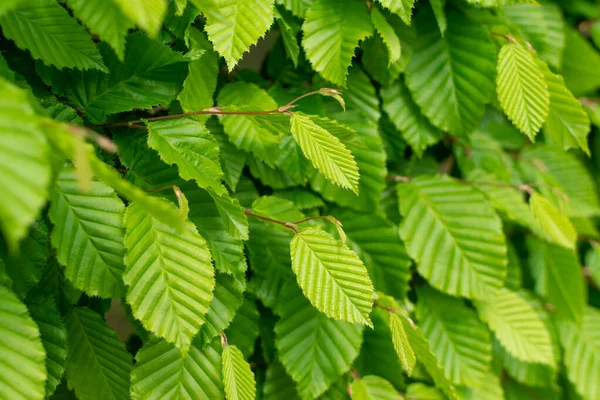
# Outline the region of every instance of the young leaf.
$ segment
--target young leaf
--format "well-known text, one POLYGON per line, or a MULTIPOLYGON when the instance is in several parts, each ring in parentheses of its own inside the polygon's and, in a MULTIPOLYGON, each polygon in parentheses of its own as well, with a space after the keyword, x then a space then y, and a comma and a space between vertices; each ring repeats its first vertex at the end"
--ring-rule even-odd
POLYGON ((353 323, 361 323, 372 327, 369 315, 372 309, 373 295, 373 287, 366 268, 356 254, 340 241, 335 239, 329 234, 318 228, 306 228, 296 234, 290 245, 292 262, 292 268, 297 277, 298 283, 305 295, 314 306, 329 317, 353 323))
POLYGON ((214 286, 214 270, 211 264, 210 252, 204 239, 198 234, 194 225, 186 220, 184 231, 180 232, 148 215, 138 203, 134 202, 128 206, 125 217, 125 246, 127 250, 125 256, 126 269, 123 279, 128 286, 127 301, 131 306, 133 314, 150 331, 174 344, 184 353, 188 351, 193 337, 197 334, 205 319, 214 286))
POLYGON ((388 66, 398 61, 401 56, 401 45, 400 40, 393 28, 382 13, 376 8, 371 9, 371 20, 376 30, 383 40, 388 50, 388 66))
POLYGON ((4 397, 12 399, 33 400, 40 400, 45 398, 45 391, 47 375, 45 364, 46 356, 38 327, 29 315, 27 308, 9 289, 0 284, 0 359, 4 360, 0 367, 0 386, 4 397))
POLYGON ((69 343, 66 376, 69 387, 73 388, 78 399, 87 400, 100 398, 111 400, 116 400, 127 398, 129 394, 129 378, 132 367, 131 355, 126 351, 124 343, 119 340, 115 331, 110 328, 99 314, 86 307, 74 307, 66 317, 67 336, 69 343))
POLYGON ((238 200, 230 197, 226 191, 220 198, 213 190, 209 190, 208 193, 212 198, 218 211, 224 222, 226 232, 234 239, 248 240, 248 221, 243 209, 240 205, 238 200))
POLYGON ((557 320, 567 319, 579 324, 582 318, 587 301, 586 286, 577 257, 573 250, 537 240, 529 237, 527 243, 529 251, 529 266, 535 281, 535 292, 555 307, 555 316, 557 320))
POLYGON ((410 26, 412 17, 412 9, 414 6, 415 0, 378 0, 385 8, 389 9, 392 13, 396 14, 401 17, 402 21, 406 24, 410 26))
POLYGON ((294 15, 299 18, 305 18, 306 13, 310 6, 313 0, 276 0, 276 3, 282 5, 294 15))
POLYGON ((131 398, 135 400, 160 399, 169 398, 218 399, 224 396, 221 367, 221 346, 217 339, 208 346, 202 347, 198 339, 194 340, 187 355, 182 356, 178 348, 163 340, 153 337, 139 350, 136 356, 136 363, 131 374, 131 398), (197 397, 189 397, 192 393, 197 397))
POLYGON ((225 345, 222 354, 222 366, 225 394, 227 400, 254 400, 256 396, 256 385, 254 375, 240 350, 234 345, 225 345))
POLYGON ((421 12, 416 19, 417 39, 406 72, 406 83, 415 101, 434 126, 456 135, 465 135, 471 133, 478 125, 485 111, 485 105, 493 94, 494 81, 495 50, 488 32, 483 26, 473 22, 462 15, 454 12, 447 15, 448 27, 443 39, 431 12, 421 12))
POLYGON ((67 11, 53 0, 36 0, 20 4, 14 9, 0 16, 0 24, 6 37, 13 40, 21 48, 30 52, 33 58, 38 59, 48 65, 53 65, 59 68, 97 69, 108 72, 95 45, 83 27, 74 19, 70 17, 67 11), (40 38, 45 38, 41 42, 40 38))
POLYGON ((395 313, 391 313, 390 316, 390 326, 389 326, 395 351, 400 360, 403 367, 407 374, 411 376, 414 367, 416 363, 416 357, 409 341, 405 330, 399 316, 395 313))
POLYGON ((421 176, 408 183, 399 185, 400 211, 404 217, 400 225, 400 234, 406 244, 408 252, 416 262, 419 272, 436 288, 449 294, 471 298, 492 298, 503 285, 506 274, 506 245, 500 220, 481 193, 474 189, 447 177, 437 176, 421 176))
POLYGON ((91 182, 89 193, 82 193, 77 183, 75 171, 72 167, 65 167, 57 178, 51 197, 49 216, 54 225, 51 236, 52 243, 57 252, 56 256, 59 262, 66 267, 65 275, 75 287, 93 296, 108 297, 121 297, 125 292, 122 276, 124 269, 123 256, 125 252, 123 244, 123 218, 125 207, 112 188, 98 180, 91 182))
POLYGON ((561 246, 571 249, 575 249, 577 238, 577 233, 569 219, 561 214, 548 200, 535 191, 531 196, 529 201, 532 213, 541 229, 551 241, 561 246))
POLYGON ((498 56, 497 92, 499 101, 506 114, 516 127, 529 137, 534 142, 535 136, 546 120, 549 110, 549 97, 548 86, 544 79, 543 73, 532 52, 518 43, 508 43, 503 46, 498 56))
POLYGON ((559 324, 560 337, 562 346, 565 350, 564 361, 567 371, 567 375, 569 379, 574 385, 580 395, 587 399, 594 399, 600 397, 600 383, 597 378, 597 373, 600 367, 600 313, 597 309, 587 306, 585 312, 582 322, 580 326, 573 322, 563 322, 559 324))
POLYGON ((457 385, 475 386, 485 380, 486 373, 492 360, 491 347, 491 342, 488 329, 478 318, 474 310, 467 308, 462 300, 445 295, 427 287, 418 290, 417 317, 424 335, 429 341, 433 353, 437 355, 447 375, 452 382, 457 385))
POLYGON ((293 282, 285 287, 285 295, 281 300, 280 310, 281 318, 275 326, 275 344, 278 351, 279 359, 296 384, 301 398, 315 398, 322 394, 344 373, 349 370, 351 364, 358 354, 361 342, 362 332, 360 325, 331 320, 312 306, 302 295, 293 282), (308 342, 312 343, 311 348, 304 345, 308 342))
POLYGON ((354 51, 360 41, 371 35, 373 28, 366 5, 357 0, 315 0, 308 11, 303 27, 304 36, 302 43, 307 59, 311 62, 313 69, 320 73, 327 80, 341 86, 345 86, 348 68, 354 55, 354 51))
POLYGON ((358 183, 359 177, 357 164, 352 154, 341 141, 326 130, 315 123, 308 116, 301 114, 294 114, 291 119, 291 130, 295 140, 300 146, 305 155, 321 173, 322 173, 332 182, 344 188, 351 189, 358 194, 358 183))
POLYGON ((286 16, 279 11, 275 7, 275 17, 280 30, 283 43, 287 54, 294 64, 296 68, 298 65, 298 59, 300 52, 300 48, 297 39, 297 31, 293 29, 290 23, 286 20, 286 16))
POLYGON ((264 35, 273 22, 274 16, 274 9, 273 0, 189 0, 202 11, 207 21, 205 29, 214 47, 226 61, 230 73, 246 51, 264 35))
POLYGON ((529 304, 518 294, 507 289, 503 288, 494 299, 487 302, 475 302, 477 309, 480 316, 489 326, 505 349, 514 357, 523 361, 543 363, 552 366, 557 365, 553 354, 551 342, 547 329, 529 304))
POLYGON ((167 2, 164 0, 110 0, 115 2, 121 9, 124 14, 140 28, 146 32, 151 37, 157 37, 159 34, 163 20, 167 10, 167 2))
POLYGON ((373 375, 369 375, 353 381, 351 386, 352 400, 400 400, 403 398, 396 390, 391 383, 380 377, 373 375))
POLYGON ((544 126, 544 131, 551 139, 555 143, 561 146, 566 150, 573 148, 580 148, 589 156, 590 152, 587 140, 587 136, 591 129, 589 117, 583 108, 581 104, 566 87, 562 76, 552 73, 546 64, 540 62, 539 64, 544 75, 548 88, 550 99, 548 116, 544 126))
POLYGON ((215 139, 201 123, 190 118, 179 118, 152 122, 148 122, 148 146, 158 152, 162 160, 171 165, 176 164, 181 177, 186 180, 194 179, 201 188, 211 188, 220 195, 227 191, 221 182, 222 172, 219 157, 219 146, 215 139))
POLYGON ((19 243, 26 235, 30 226, 35 220, 47 197, 47 187, 50 181, 49 147, 44 135, 37 126, 37 121, 32 108, 28 102, 26 92, 0 78, 0 135, 3 139, 0 143, 0 190, 2 197, 0 204, 0 227, 10 251, 16 251, 19 247, 19 243))
POLYGON ((86 25, 92 33, 98 35, 101 39, 109 44, 115 52, 120 60, 124 60, 126 38, 127 32, 132 25, 130 21, 116 4, 114 0, 68 0, 67 3, 72 10, 74 15, 86 25))

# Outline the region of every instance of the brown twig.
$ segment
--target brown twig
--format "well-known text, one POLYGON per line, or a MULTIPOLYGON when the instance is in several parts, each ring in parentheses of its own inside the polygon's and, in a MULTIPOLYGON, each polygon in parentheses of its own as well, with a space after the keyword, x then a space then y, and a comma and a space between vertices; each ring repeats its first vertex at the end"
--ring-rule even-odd
POLYGON ((259 215, 252 213, 252 209, 245 209, 244 212, 247 216, 253 217, 261 220, 277 224, 285 227, 291 230, 295 233, 299 233, 298 229, 297 228, 294 223, 293 223, 282 221, 277 220, 259 215))

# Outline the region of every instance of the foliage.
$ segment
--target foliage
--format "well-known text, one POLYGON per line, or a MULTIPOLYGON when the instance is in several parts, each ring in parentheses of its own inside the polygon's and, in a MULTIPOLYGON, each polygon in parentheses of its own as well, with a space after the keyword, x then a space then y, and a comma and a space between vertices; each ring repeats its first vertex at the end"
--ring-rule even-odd
POLYGON ((599 399, 600 383, 600 4, 581 0, 3 0, 0 13, 0 399, 291 399, 599 399))

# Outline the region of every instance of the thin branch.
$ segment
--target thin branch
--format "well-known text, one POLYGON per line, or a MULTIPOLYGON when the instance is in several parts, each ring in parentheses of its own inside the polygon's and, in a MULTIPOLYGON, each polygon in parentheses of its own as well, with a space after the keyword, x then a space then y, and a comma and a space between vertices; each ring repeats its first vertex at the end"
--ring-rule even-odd
POLYGON ((316 91, 307 93, 295 98, 285 105, 271 110, 245 111, 226 111, 221 107, 211 107, 206 109, 184 113, 153 117, 148 118, 94 125, 88 126, 90 128, 118 127, 120 126, 147 129, 141 125, 136 125, 145 121, 154 121, 181 118, 197 115, 258 115, 281 114, 292 115, 289 110, 295 107, 295 103, 306 97, 319 94, 331 96, 335 94, 340 94, 338 90, 327 88, 323 88, 316 91))
POLYGON ((222 332, 221 333, 221 342, 223 347, 229 346, 228 345, 228 340, 226 335, 224 331, 222 332))
POLYGON ((495 32, 490 32, 491 35, 495 36, 502 37, 508 41, 510 43, 518 44, 516 43, 518 43, 516 39, 512 36, 508 34, 499 33, 495 32))
POLYGON ((294 225, 298 225, 302 223, 308 222, 308 221, 320 219, 331 220, 332 217, 330 216, 313 216, 293 223, 294 225))
POLYGON ((259 215, 252 213, 252 209, 245 209, 244 212, 247 216, 253 217, 261 220, 277 224, 285 227, 291 230, 295 233, 299 233, 298 229, 297 228, 294 223, 293 223, 282 221, 277 220, 259 215))

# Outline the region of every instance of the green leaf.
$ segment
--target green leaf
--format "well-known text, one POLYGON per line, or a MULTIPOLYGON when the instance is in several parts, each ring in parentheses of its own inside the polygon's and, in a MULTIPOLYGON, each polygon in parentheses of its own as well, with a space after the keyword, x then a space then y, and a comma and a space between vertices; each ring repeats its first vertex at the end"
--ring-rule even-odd
POLYGON ((67 336, 69 345, 67 361, 66 376, 69 387, 73 388, 78 399, 85 400, 98 398, 115 400, 128 398, 129 392, 129 378, 132 367, 131 355, 126 351, 124 343, 119 340, 115 331, 110 328, 99 314, 85 307, 74 307, 66 317, 67 336))
POLYGON ((588 273, 587 274, 597 287, 600 287, 600 246, 592 246, 592 248, 587 252, 585 260, 585 266, 584 273, 588 273))
POLYGON ((557 319, 568 319, 575 322, 580 323, 587 300, 584 278, 576 255, 573 251, 548 243, 537 240, 533 238, 528 238, 529 258, 529 265, 535 281, 535 292, 555 307, 555 314, 557 319))
POLYGON ((505 349, 514 357, 522 361, 543 363, 552 366, 556 365, 556 361, 552 351, 552 346, 549 334, 545 326, 531 306, 518 294, 507 289, 502 288, 496 297, 488 302, 475 302, 477 309, 480 316, 489 326, 505 349))
POLYGON ((38 292, 34 292, 29 297, 28 308, 32 318, 38 326, 42 343, 46 354, 46 359, 45 363, 48 376, 46 383, 46 396, 50 396, 54 392, 61 381, 65 370, 68 351, 67 333, 65 325, 57 308, 53 300, 45 296, 38 292))
POLYGON ((445 0, 430 0, 430 4, 432 9, 438 26, 442 37, 444 36, 447 29, 447 21, 445 11, 444 9, 445 5, 445 0))
POLYGON ((130 21, 122 12, 113 0, 67 0, 67 3, 72 10, 74 15, 88 27, 92 33, 98 35, 101 39, 109 44, 115 52, 120 60, 124 60, 125 51, 126 37, 128 30, 132 25, 130 21))
POLYGON ((494 87, 495 51, 487 29, 457 13, 447 13, 448 28, 443 39, 431 12, 423 12, 416 18, 417 38, 406 72, 406 83, 415 101, 434 126, 456 135, 467 135, 478 125, 485 110, 485 105, 491 97, 494 87))
POLYGON ((411 147, 416 154, 421 157, 425 149, 441 140, 442 132, 431 124, 428 119, 424 116, 412 97, 402 80, 387 88, 382 89, 381 94, 383 101, 383 108, 402 137, 411 147))
POLYGON ((401 56, 401 45, 400 40, 393 28, 382 13, 376 8, 371 9, 371 20, 376 30, 383 40, 388 50, 388 66, 397 62, 401 56))
POLYGON ((254 377, 249 365, 244 359, 242 352, 234 345, 225 345, 223 350, 222 359, 222 368, 225 392, 227 400, 253 400, 256 396, 256 385, 254 377))
POLYGON ((410 376, 416 363, 416 358, 401 320, 399 316, 395 313, 391 313, 389 326, 395 351, 406 373, 410 376))
POLYGON ((476 312, 465 305, 463 301, 440 293, 428 287, 418 289, 417 316, 424 335, 429 341, 431 349, 438 357, 449 379, 456 385, 477 386, 484 382, 492 359, 491 348, 491 342, 488 329, 478 318, 476 312))
POLYGON ((351 189, 358 195, 358 183, 359 177, 357 164, 352 154, 344 144, 336 137, 310 119, 308 116, 297 113, 291 119, 291 130, 295 140, 300 146, 305 155, 319 171, 327 177, 331 182, 344 188, 351 189))
POLYGON ((0 371, 0 384, 3 396, 8 399, 39 400, 44 399, 47 374, 45 364, 46 356, 38 327, 29 315, 26 306, 7 288, 0 284, 0 357, 3 361, 0 371))
POLYGON ((372 327, 369 315, 372 309, 373 295, 373 286, 366 268, 356 254, 340 241, 336 239, 326 232, 318 228, 306 228, 296 234, 290 245, 291 249, 292 268, 297 277, 297 281, 304 294, 315 307, 329 317, 353 323, 361 323, 372 327))
POLYGON ((230 72, 231 72, 243 55, 251 46, 256 44, 259 38, 263 37, 266 32, 273 22, 274 16, 274 9, 273 0, 189 0, 202 11, 207 21, 205 29, 214 47, 226 61, 230 72))
POLYGON ((362 331, 360 325, 331 320, 310 305, 293 283, 287 285, 285 290, 286 296, 282 300, 281 307, 281 318, 275 326, 275 344, 279 353, 279 359, 296 384, 301 398, 306 399, 312 399, 324 393, 341 375, 347 371, 358 354, 361 343, 362 331), (306 347, 305 343, 311 343, 311 347, 306 347))
POLYGON ((563 56, 562 75, 568 88, 577 96, 597 90, 600 86, 600 56, 597 51, 584 36, 575 29, 569 27, 566 30, 566 41, 565 50, 563 56))
POLYGON ((439 400, 444 400, 446 399, 436 388, 428 386, 422 383, 412 383, 407 386, 406 393, 406 397, 410 399, 416 399, 439 400))
POLYGON ((221 344, 216 340, 208 346, 202 347, 198 338, 193 341, 189 351, 186 355, 182 355, 178 348, 167 342, 154 337, 144 344, 136 356, 136 363, 131 375, 131 399, 138 400, 177 399, 182 398, 197 400, 204 399, 220 399, 224 398, 221 367, 221 344))
MULTIPOLYGON (((214 106, 214 101, 213 97, 217 84, 217 78, 219 66, 219 57, 217 53, 212 50, 212 46, 205 37, 204 33, 193 27, 189 31, 188 35, 190 43, 190 47, 194 50, 202 50, 206 51, 200 57, 189 64, 189 72, 183 84, 183 88, 179 94, 178 99, 184 112, 191 112, 205 109, 214 106)), ((194 118, 201 121, 208 119, 208 116, 196 115, 194 118)))
POLYGON ((6 37, 15 41, 19 48, 29 51, 33 58, 41 60, 47 65, 53 65, 59 68, 97 69, 108 72, 95 45, 83 27, 78 24, 75 19, 71 18, 66 10, 59 5, 53 0, 35 0, 29 2, 25 2, 0 17, 0 24, 6 37), (38 39, 44 37, 43 41, 38 39))
POLYGON ((548 116, 544 126, 544 131, 553 142, 561 146, 566 150, 573 148, 580 148, 590 157, 590 152, 587 140, 587 136, 591 128, 588 116, 581 104, 566 87, 562 76, 552 73, 548 67, 544 64, 540 63, 541 68, 548 87, 550 99, 548 116))
POLYGON ((378 0, 381 4, 391 12, 400 16, 402 20, 405 24, 410 25, 412 17, 412 9, 414 6, 415 0, 378 0))
POLYGON ((201 123, 190 118, 178 118, 158 121, 148 123, 148 146, 158 152, 164 162, 170 165, 176 164, 181 177, 186 180, 194 179, 201 188, 213 188, 219 195, 225 193, 225 189, 221 182, 222 172, 219 157, 219 146, 215 139, 201 123))
POLYGON ((498 58, 497 93, 499 101, 506 114, 513 124, 534 142, 535 136, 545 122, 549 112, 549 95, 548 86, 544 79, 544 75, 539 63, 532 52, 518 43, 509 43, 504 45, 500 51, 498 58))
POLYGON ((503 285, 506 274, 506 245, 500 220, 481 193, 471 187, 444 176, 420 176, 411 182, 398 185, 400 211, 404 218, 400 225, 400 234, 406 244, 408 252, 416 262, 418 270, 435 288, 449 294, 471 298, 492 298, 503 285))
POLYGON ((457 388, 457 393, 461 399, 466 400, 504 400, 505 398, 500 377, 496 375, 494 371, 487 371, 484 378, 484 383, 480 382, 478 386, 463 386, 457 388))
MULTIPOLYGON (((276 156, 281 136, 289 134, 289 118, 284 115, 224 115, 221 119, 225 132, 236 147, 251 152, 258 158, 270 166, 274 166, 276 156)), ((244 111, 260 111, 277 109, 278 105, 265 91, 254 84, 242 82, 238 82, 226 85, 220 92, 217 101, 219 106, 245 106, 244 111)))
POLYGON ((288 16, 275 8, 275 16, 280 32, 281 36, 286 52, 288 56, 292 61, 295 67, 299 66, 298 65, 298 60, 300 52, 300 48, 297 39, 297 29, 292 28, 291 22, 287 20, 288 16))
POLYGON ((538 190, 543 194, 545 198, 551 200, 558 209, 562 210, 568 217, 588 217, 600 215, 600 202, 594 181, 589 171, 579 159, 573 154, 554 147, 540 145, 522 150, 520 161, 532 172, 532 176, 528 177, 529 181, 539 184, 538 190))
POLYGON ((597 378, 597 373, 600 368, 600 312, 596 309, 588 306, 585 311, 582 322, 580 326, 573 322, 563 322, 559 324, 560 337, 562 345, 565 350, 564 361, 567 371, 567 375, 569 379, 575 386, 579 394, 585 399, 591 400, 600 397, 600 383, 597 378))
POLYGON ((0 145, 0 190, 3 199, 0 203, 0 227, 10 251, 17 251, 19 242, 27 235, 29 227, 37 217, 47 197, 47 189, 50 179, 49 147, 43 134, 38 128, 34 112, 28 101, 27 94, 15 86, 0 78, 0 134, 2 138, 0 145))
POLYGON ((356 48, 359 42, 372 34, 373 28, 366 5, 357 0, 315 0, 306 14, 303 30, 304 35, 302 43, 307 58, 311 63, 314 70, 320 73, 323 78, 340 86, 345 86, 347 73, 356 48))
POLYGON ((243 303, 244 299, 243 295, 246 285, 245 281, 238 278, 220 273, 216 277, 214 295, 211 301, 209 310, 205 316, 206 322, 202 325, 198 336, 201 340, 202 344, 206 345, 227 328, 232 322, 237 311, 243 303))
POLYGON ((186 221, 184 231, 179 231, 147 214, 138 203, 134 202, 128 206, 125 217, 125 245, 127 250, 125 256, 126 270, 123 279, 128 286, 127 301, 131 306, 133 314, 150 331, 174 344, 184 353, 188 351, 193 337, 197 334, 205 319, 214 286, 214 270, 211 264, 210 252, 204 239, 198 234, 194 225, 186 221))
POLYGON ((532 213, 541 229, 551 241, 561 246, 571 249, 575 249, 577 238, 577 233, 575 229, 568 218, 560 213, 548 200, 535 191, 531 196, 529 201, 532 213))
POLYGON ((396 390, 390 382, 380 377, 373 375, 369 375, 353 381, 351 386, 352 396, 352 400, 399 400, 403 398, 396 390))
POLYGON ((236 346, 242 353, 247 360, 253 355, 256 341, 259 335, 259 313, 254 299, 245 298, 244 302, 237 311, 233 320, 225 332, 228 342, 236 346))
POLYGON ((371 213, 359 213, 349 210, 331 212, 343 225, 344 232, 347 236, 346 245, 354 251, 365 264, 376 290, 384 292, 397 298, 403 298, 406 294, 410 277, 410 266, 412 262, 406 251, 404 244, 400 239, 396 227, 379 214, 371 213))
POLYGON ((450 399, 457 399, 455 388, 446 376, 443 367, 439 364, 436 356, 431 350, 429 343, 422 333, 418 326, 415 325, 414 322, 404 315, 400 315, 399 318, 407 335, 408 340, 412 347, 417 358, 434 381, 437 387, 441 389, 450 399))
POLYGON ((68 97, 72 105, 80 109, 91 122, 102 123, 110 114, 138 109, 150 108, 159 104, 168 105, 180 91, 187 72, 187 59, 160 42, 153 40, 138 32, 128 36, 124 63, 121 63, 107 46, 101 46, 101 54, 110 71, 110 76, 97 71, 57 71, 52 83, 53 89, 68 97))
POLYGON ((115 2, 121 9, 124 14, 140 28, 146 32, 151 37, 158 37, 167 9, 167 2, 164 0, 110 0, 115 2))
POLYGON ((207 192, 211 195, 216 207, 224 222, 226 232, 234 239, 248 240, 248 224, 247 217, 243 209, 240 205, 238 200, 229 196, 230 195, 226 192, 220 197, 215 194, 214 191, 210 190, 207 192))
POLYGON ((0 243, 0 259, 4 259, 5 263, 5 270, 12 282, 11 290, 21 298, 25 298, 30 289, 40 281, 42 268, 47 264, 49 253, 49 240, 48 229, 45 223, 41 220, 35 222, 31 227, 28 234, 21 243, 19 253, 10 254, 6 254, 3 244, 0 243))
POLYGON ((286 372, 284 368, 278 360, 275 360, 269 364, 267 368, 265 381, 263 385, 262 399, 267 400, 278 400, 282 399, 291 400, 300 400, 293 381, 286 372))
POLYGON ((57 252, 57 260, 66 267, 65 275, 75 287, 95 296, 106 297, 120 297, 126 292, 122 279, 124 269, 123 256, 125 252, 123 244, 123 217, 125 207, 114 191, 103 182, 96 180, 91 182, 90 191, 85 193, 79 189, 75 169, 66 166, 58 177, 52 193, 49 215, 54 225, 51 236, 52 243, 57 252))
POLYGON ((238 183, 242 175, 246 162, 247 153, 236 148, 229 140, 225 134, 222 126, 215 117, 208 120, 207 126, 212 135, 216 138, 220 148, 220 160, 222 169, 224 173, 223 178, 231 190, 235 192, 238 183))

